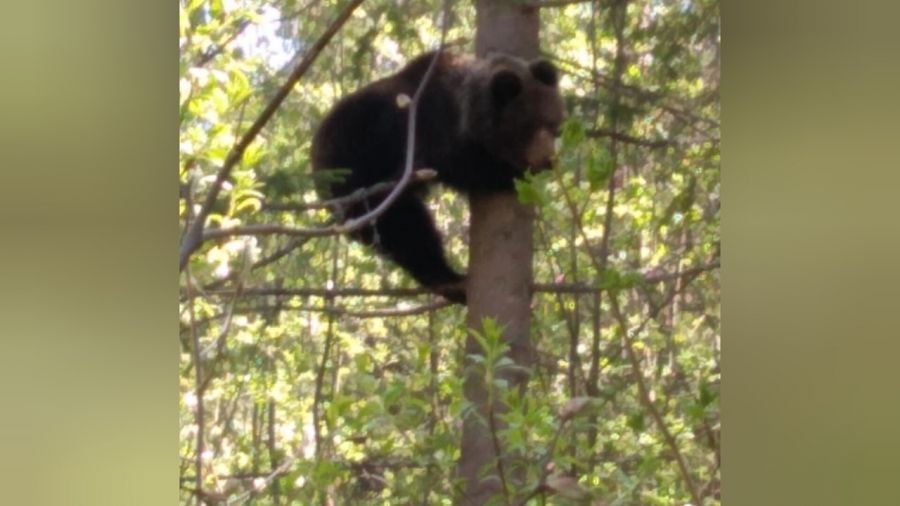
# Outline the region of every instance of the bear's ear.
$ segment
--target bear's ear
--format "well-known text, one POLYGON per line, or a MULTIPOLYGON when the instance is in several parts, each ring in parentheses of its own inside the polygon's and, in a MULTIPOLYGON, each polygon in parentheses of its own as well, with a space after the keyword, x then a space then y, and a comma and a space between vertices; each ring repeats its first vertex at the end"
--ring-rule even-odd
POLYGON ((558 73, 556 67, 550 62, 546 60, 541 59, 533 61, 529 66, 529 69, 534 78, 545 85, 552 86, 556 86, 558 81, 558 73))
POLYGON ((490 85, 491 94, 495 104, 499 107, 503 107, 521 93, 522 89, 522 83, 520 78, 515 72, 505 69, 497 72, 492 75, 490 85))

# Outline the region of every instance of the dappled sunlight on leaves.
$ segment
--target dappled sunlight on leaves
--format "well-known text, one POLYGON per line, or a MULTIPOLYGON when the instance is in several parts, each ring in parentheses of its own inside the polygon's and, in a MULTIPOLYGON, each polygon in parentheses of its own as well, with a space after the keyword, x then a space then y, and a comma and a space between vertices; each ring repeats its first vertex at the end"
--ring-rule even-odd
MULTIPOLYGON (((538 353, 526 391, 513 390, 502 374, 515 368, 495 321, 475 330, 482 355, 466 352, 465 308, 440 305, 390 262, 342 236, 298 238, 277 234, 230 237, 202 243, 180 279, 180 470, 182 503, 194 502, 197 488, 244 505, 251 496, 254 504, 452 504, 462 419, 472 414, 462 393, 465 368, 477 368, 507 409, 496 416, 506 424, 497 435, 520 479, 513 484, 516 499, 536 494, 530 504, 613 504, 680 505, 694 502, 676 456, 683 457, 703 506, 719 505, 719 247, 718 6, 714 0, 629 1, 624 22, 625 60, 616 81, 617 42, 609 4, 584 2, 541 10, 541 46, 558 68, 567 112, 553 169, 530 175, 516 184, 519 200, 537 208, 531 338, 538 353), (201 483, 195 482, 199 438, 201 483), (622 311, 621 322, 615 315, 612 296, 622 311)), ((347 2, 298 0, 241 2, 194 0, 179 3, 180 224, 193 219, 216 180, 219 168, 297 62, 347 2)), ((391 73, 439 40, 439 2, 366 1, 354 12, 247 149, 222 188, 205 223, 210 228, 270 224, 301 228, 323 227, 331 217, 327 209, 281 209, 319 203, 309 161, 311 135, 334 103, 358 87, 391 73)), ((463 271, 468 259, 468 199, 438 187, 426 200, 444 237, 449 262, 463 271)), ((453 50, 471 51, 475 31, 472 4, 455 2, 449 40, 465 40, 453 50)))

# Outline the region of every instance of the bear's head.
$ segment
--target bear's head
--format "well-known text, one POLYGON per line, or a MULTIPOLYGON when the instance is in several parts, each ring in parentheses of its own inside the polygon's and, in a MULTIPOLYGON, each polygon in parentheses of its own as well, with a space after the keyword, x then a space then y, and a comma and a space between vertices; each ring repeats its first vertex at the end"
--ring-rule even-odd
POLYGON ((463 116, 461 126, 463 135, 478 143, 492 155, 506 162, 519 171, 530 169, 540 170, 550 167, 555 153, 555 140, 564 117, 564 108, 558 87, 557 68, 551 63, 542 59, 531 61, 503 54, 495 53, 476 63, 464 88, 463 116))

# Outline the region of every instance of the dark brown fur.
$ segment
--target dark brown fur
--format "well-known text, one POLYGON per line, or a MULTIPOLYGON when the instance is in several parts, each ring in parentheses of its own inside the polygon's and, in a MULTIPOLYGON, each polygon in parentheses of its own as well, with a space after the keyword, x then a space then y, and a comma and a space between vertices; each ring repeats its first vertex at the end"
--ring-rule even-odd
MULTIPOLYGON (((563 118, 563 108, 557 87, 556 69, 546 61, 529 62, 505 55, 494 55, 482 61, 443 53, 418 105, 414 169, 429 168, 437 171, 439 181, 463 193, 510 191, 514 181, 529 168, 541 169, 550 166, 553 138, 563 118)), ((341 100, 323 121, 313 140, 312 159, 313 170, 350 169, 342 180, 330 183, 323 190, 323 196, 340 196, 380 182, 399 179, 403 169, 406 147, 407 109, 398 105, 398 95, 413 96, 435 54, 430 53, 418 57, 396 74, 372 83, 341 100)), ((440 237, 417 188, 410 188, 378 219, 376 225, 355 233, 354 238, 375 247, 410 273, 417 281, 457 302, 465 303, 463 276, 454 271, 446 262, 440 237)), ((347 210, 348 217, 360 216, 380 202, 374 198, 347 210)))

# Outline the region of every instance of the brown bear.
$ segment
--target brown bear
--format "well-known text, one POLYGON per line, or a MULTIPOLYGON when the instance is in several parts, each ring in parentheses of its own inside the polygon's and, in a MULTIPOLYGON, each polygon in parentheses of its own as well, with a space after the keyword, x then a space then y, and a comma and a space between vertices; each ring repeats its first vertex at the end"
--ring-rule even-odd
MULTIPOLYGON (((501 53, 478 59, 442 52, 418 103, 415 138, 414 169, 429 168, 437 171, 437 180, 463 193, 476 193, 512 191, 514 179, 525 174, 528 169, 541 170, 549 167, 554 153, 554 142, 565 112, 558 89, 556 68, 545 60, 528 61, 501 53)), ((401 96, 412 97, 436 54, 430 53, 419 56, 395 74, 365 86, 338 102, 325 118, 314 136, 311 155, 313 171, 341 170, 343 176, 327 178, 320 191, 323 197, 339 197, 384 181, 398 180, 402 174, 406 152, 408 111, 401 96)), ((465 303, 464 277, 448 266, 439 234, 422 199, 422 184, 411 185, 372 225, 354 233, 353 237, 385 254, 421 284, 457 303, 465 303)), ((347 218, 359 217, 379 204, 383 195, 353 205, 344 211, 347 218)))

